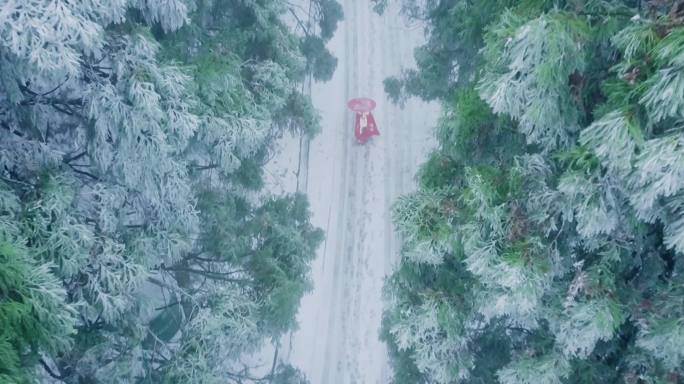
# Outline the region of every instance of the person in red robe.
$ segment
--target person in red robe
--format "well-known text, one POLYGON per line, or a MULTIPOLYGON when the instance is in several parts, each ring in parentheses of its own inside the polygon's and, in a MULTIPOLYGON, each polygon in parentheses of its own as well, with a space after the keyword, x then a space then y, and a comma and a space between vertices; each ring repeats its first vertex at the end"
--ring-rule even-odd
POLYGON ((379 130, 377 129, 377 125, 373 116, 369 110, 368 112, 356 112, 355 127, 355 135, 356 139, 359 144, 364 144, 373 136, 379 135, 379 130))
POLYGON ((364 144, 373 136, 379 135, 379 131, 375 120, 371 112, 376 106, 376 102, 370 98, 362 97, 358 97, 348 101, 347 105, 355 114, 355 125, 354 132, 357 143, 364 144))

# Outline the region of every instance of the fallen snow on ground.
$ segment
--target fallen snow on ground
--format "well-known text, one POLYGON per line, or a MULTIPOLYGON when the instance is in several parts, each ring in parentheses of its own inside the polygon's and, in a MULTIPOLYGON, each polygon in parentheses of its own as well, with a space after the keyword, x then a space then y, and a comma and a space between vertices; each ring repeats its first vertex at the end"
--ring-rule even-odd
POLYGON ((372 12, 370 1, 343 0, 345 20, 328 46, 339 59, 335 75, 330 82, 312 85, 311 92, 314 104, 322 115, 323 131, 304 150, 299 162, 299 138, 289 137, 281 141, 280 153, 268 167, 268 182, 274 192, 292 192, 299 174, 299 189, 308 194, 313 214, 313 224, 326 230, 326 238, 313 265, 314 291, 303 299, 298 316, 300 329, 281 341, 280 358, 302 369, 313 384, 357 383, 362 384, 387 383, 390 377, 385 346, 378 338, 383 306, 382 289, 384 280, 398 260, 400 244, 391 222, 390 207, 397 197, 415 188, 414 175, 433 143, 432 129, 439 113, 437 105, 411 100, 402 108, 391 104, 384 93, 382 80, 414 65, 412 51, 422 40, 422 27, 408 24, 396 9, 390 7, 382 17, 372 12), (354 97, 371 97, 378 103, 374 113, 381 135, 362 147, 353 140, 353 115, 346 107, 346 101, 354 97))

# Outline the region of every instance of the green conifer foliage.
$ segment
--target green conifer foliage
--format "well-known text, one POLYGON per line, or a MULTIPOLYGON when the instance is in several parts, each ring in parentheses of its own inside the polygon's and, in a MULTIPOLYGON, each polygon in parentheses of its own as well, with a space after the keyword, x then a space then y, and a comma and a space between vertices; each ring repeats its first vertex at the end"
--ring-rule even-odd
MULTIPOLYGON (((294 328, 299 299, 311 287, 309 264, 323 235, 311 225, 308 204, 304 196, 271 196, 262 189, 262 166, 268 161, 273 143, 285 131, 311 136, 319 130, 319 117, 299 85, 314 73, 301 46, 307 38, 330 39, 342 14, 338 3, 331 0, 313 2, 311 14, 289 2, 226 0, 3 0, 0 9, 0 383, 197 383, 256 382, 273 379, 306 382, 301 373, 288 366, 277 367, 266 377, 254 377, 240 362, 240 357, 294 328), (316 27, 293 28, 289 18, 293 15, 316 27)), ((332 55, 324 68, 328 75, 335 69, 332 55)))
POLYGON ((684 47, 681 1, 521 1, 517 2, 445 0, 426 2, 403 1, 406 13, 427 22, 428 42, 416 52, 418 70, 389 81, 388 92, 404 92, 441 101, 445 110, 437 128, 438 147, 421 170, 419 191, 396 202, 395 222, 404 236, 401 265, 387 283, 384 331, 396 367, 395 383, 587 383, 610 382, 639 383, 676 383, 684 376, 682 348, 684 245, 684 147, 681 82, 684 47), (436 73, 435 68, 472 68, 467 74, 436 73), (427 248, 415 239, 437 239, 447 246, 427 248), (439 36, 469 36, 446 42, 439 36), (432 52, 434 57, 423 61, 421 52, 432 52), (491 10, 484 19, 482 8, 491 10))

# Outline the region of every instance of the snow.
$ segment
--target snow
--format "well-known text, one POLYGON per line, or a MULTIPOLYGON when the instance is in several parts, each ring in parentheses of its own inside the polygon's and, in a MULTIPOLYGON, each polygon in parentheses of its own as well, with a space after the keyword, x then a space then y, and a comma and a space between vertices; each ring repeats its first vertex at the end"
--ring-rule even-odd
MULTIPOLYGON (((303 298, 298 316, 299 330, 281 341, 280 358, 303 370, 312 384, 356 383, 367 384, 388 382, 391 376, 385 346, 378 338, 383 307, 382 290, 384 280, 398 260, 400 243, 392 225, 390 209, 397 196, 415 189, 414 176, 418 167, 434 144, 432 129, 439 114, 438 105, 411 100, 402 108, 389 103, 381 83, 386 77, 399 74, 401 69, 415 66, 411 52, 423 39, 421 26, 407 24, 396 8, 390 7, 382 17, 372 12, 371 2, 355 0, 341 1, 346 16, 328 46, 340 61, 331 82, 311 84, 311 96, 323 119, 323 131, 307 145, 292 137, 282 139, 280 152, 268 167, 268 182, 274 192, 306 191, 311 203, 313 224, 326 230, 326 238, 313 265, 314 291, 303 298), (355 97, 371 97, 378 103, 374 115, 381 134, 362 146, 354 142, 352 113, 346 107, 347 100, 355 97)), ((271 364, 266 356, 264 364, 271 364)))

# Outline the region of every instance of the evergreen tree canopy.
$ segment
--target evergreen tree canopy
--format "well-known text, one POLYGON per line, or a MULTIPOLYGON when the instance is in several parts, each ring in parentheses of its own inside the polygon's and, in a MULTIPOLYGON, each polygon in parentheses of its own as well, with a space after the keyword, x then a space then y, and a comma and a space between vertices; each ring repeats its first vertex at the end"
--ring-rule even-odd
POLYGON ((439 145, 420 170, 418 192, 403 197, 394 205, 395 222, 404 238, 401 266, 386 283, 387 306, 382 333, 389 346, 395 368, 394 383, 679 383, 684 375, 684 90, 684 3, 680 1, 640 1, 450 0, 416 1, 403 1, 404 12, 426 23, 427 43, 415 51, 418 68, 386 80, 386 91, 399 102, 410 95, 439 100, 445 109, 436 131, 439 145))
POLYGON ((318 115, 299 87, 306 77, 317 73, 309 66, 302 46, 310 37, 328 41, 343 14, 334 0, 315 1, 309 14, 289 2, 228 0, 2 0, 0 12, 0 383, 58 382, 63 383, 239 383, 269 380, 304 383, 303 375, 290 366, 279 366, 266 378, 254 378, 240 364, 240 356, 296 327, 294 317, 301 297, 311 286, 309 266, 323 233, 310 224, 308 204, 303 195, 271 196, 262 191, 262 167, 269 159, 273 142, 287 130, 311 136, 320 129, 318 115), (291 14, 320 26, 301 33, 289 24, 291 14))

